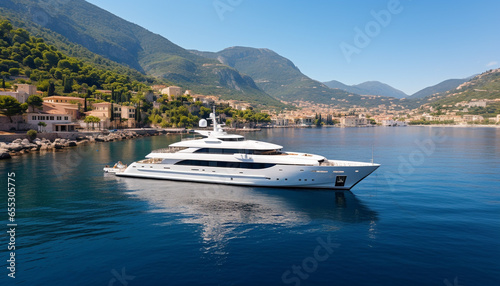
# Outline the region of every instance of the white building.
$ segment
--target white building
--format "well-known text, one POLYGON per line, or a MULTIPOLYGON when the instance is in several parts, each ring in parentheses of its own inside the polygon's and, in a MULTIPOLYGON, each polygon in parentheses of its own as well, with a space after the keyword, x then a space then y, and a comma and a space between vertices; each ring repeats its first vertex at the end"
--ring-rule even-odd
POLYGON ((477 115, 463 115, 463 121, 467 122, 471 122, 482 121, 484 120, 483 116, 477 115))
POLYGON ((368 122, 368 121, 364 115, 361 115, 357 116, 347 116, 340 119, 340 123, 341 127, 363 127, 367 126, 368 122))
POLYGON ((37 113, 28 113, 27 118, 28 124, 35 125, 33 126, 38 126, 39 122, 43 122, 47 125, 42 131, 50 132, 71 131, 75 131, 75 126, 79 125, 72 122, 72 116, 68 114, 54 114, 42 112, 37 113))
POLYGON ((14 92, 6 92, 4 91, 0 92, 0 95, 6 95, 11 96, 15 98, 21 103, 25 103, 27 100, 29 96, 37 94, 37 91, 36 86, 27 84, 17 84, 17 90, 14 92))
POLYGON ((486 107, 488 102, 484 100, 481 100, 477 101, 472 101, 468 103, 467 102, 467 106, 470 108, 471 107, 486 107))
POLYGON ((271 124, 275 126, 288 126, 289 124, 289 120, 288 118, 278 117, 272 117, 271 120, 271 124))
POLYGON ((406 126, 409 124, 405 121, 389 120, 382 120, 382 126, 406 126))

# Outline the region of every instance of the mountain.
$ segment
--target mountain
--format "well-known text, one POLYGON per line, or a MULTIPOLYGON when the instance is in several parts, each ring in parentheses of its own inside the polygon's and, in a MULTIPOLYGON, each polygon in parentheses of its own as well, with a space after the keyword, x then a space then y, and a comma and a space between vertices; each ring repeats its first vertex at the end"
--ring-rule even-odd
POLYGON ((339 89, 358 94, 363 95, 378 95, 382 96, 399 98, 403 98, 407 97, 407 94, 386 84, 376 81, 369 81, 365 82, 355 85, 347 85, 342 83, 338 81, 332 80, 333 81, 324 82, 325 85, 331 88, 339 89))
POLYGON ((354 86, 356 87, 366 91, 366 93, 362 93, 362 94, 371 95, 380 95, 389 97, 402 98, 408 96, 407 94, 398 89, 394 88, 389 85, 376 81, 368 81, 354 86))
POLYGON ((330 80, 332 81, 324 82, 322 83, 324 84, 330 88, 343 90, 349 92, 355 93, 357 94, 361 94, 364 92, 363 90, 358 88, 353 85, 347 85, 339 81, 334 80, 330 80))
POLYGON ((221 63, 232 67, 252 77, 258 86, 263 90, 275 98, 286 101, 293 101, 297 100, 328 104, 335 104, 341 106, 376 106, 380 104, 390 104, 398 100, 376 97, 365 97, 339 89, 332 89, 320 82, 313 80, 302 73, 291 61, 271 50, 246 47, 230 47, 218 52, 205 52, 193 50, 191 52, 196 55, 203 56, 209 59, 216 59, 221 63))
POLYGON ((407 99, 418 99, 422 98, 438 93, 444 92, 455 89, 456 88, 465 82, 471 79, 473 77, 467 77, 469 78, 461 79, 451 79, 443 81, 435 85, 427 87, 407 97, 407 99))
MULTIPOLYGON (((161 36, 153 33, 135 24, 129 22, 83 0, 54 1, 2 0, 0 4, 0 17, 19 24, 35 36, 44 38, 48 43, 62 49, 69 42, 85 48, 93 53, 151 76, 160 77, 196 93, 221 95, 224 99, 234 99, 274 106, 283 106, 283 104, 262 91, 249 76, 240 73, 234 68, 192 53, 173 43, 161 36)), ((85 58, 91 57, 88 53, 84 55, 72 55, 85 58)))
MULTIPOLYGON (((500 99, 500 69, 493 69, 476 76, 460 85, 454 89, 429 96, 424 99, 426 102, 436 106, 453 106, 459 102, 484 99, 491 100, 500 99)), ((499 108, 498 112, 500 112, 500 102, 499 104, 499 108)))

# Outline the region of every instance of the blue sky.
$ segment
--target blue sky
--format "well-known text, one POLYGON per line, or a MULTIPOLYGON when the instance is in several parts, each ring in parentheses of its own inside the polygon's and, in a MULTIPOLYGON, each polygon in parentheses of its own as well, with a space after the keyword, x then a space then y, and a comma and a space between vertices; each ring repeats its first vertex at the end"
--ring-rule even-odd
POLYGON ((462 78, 500 66, 500 0, 477 1, 381 0, 350 1, 322 0, 313 1, 283 0, 141 0, 86 0, 116 15, 165 37, 183 48, 207 51, 218 51, 231 46, 245 46, 259 48, 268 48, 289 59, 307 76, 320 81, 337 80, 347 84, 355 84, 370 80, 378 80, 410 94, 428 86, 450 78, 462 78))

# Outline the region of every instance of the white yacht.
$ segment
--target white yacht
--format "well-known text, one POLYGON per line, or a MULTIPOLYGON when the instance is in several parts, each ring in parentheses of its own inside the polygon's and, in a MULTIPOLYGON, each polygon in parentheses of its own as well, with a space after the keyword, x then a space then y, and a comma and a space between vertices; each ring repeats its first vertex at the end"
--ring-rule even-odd
MULTIPOLYGON (((217 122, 214 110, 209 119, 213 121, 213 130, 196 130, 203 138, 190 139, 172 144, 167 148, 152 151, 144 160, 138 161, 127 166, 120 163, 111 168, 106 166, 103 171, 126 177, 132 177, 208 183, 291 188, 316 188, 349 190, 379 167, 379 164, 349 161, 329 160, 322 156, 305 153, 282 151, 283 146, 265 142, 252 140, 246 140, 242 135, 227 134, 217 122)), ((200 127, 207 127, 207 121, 203 118, 200 122, 200 127)))

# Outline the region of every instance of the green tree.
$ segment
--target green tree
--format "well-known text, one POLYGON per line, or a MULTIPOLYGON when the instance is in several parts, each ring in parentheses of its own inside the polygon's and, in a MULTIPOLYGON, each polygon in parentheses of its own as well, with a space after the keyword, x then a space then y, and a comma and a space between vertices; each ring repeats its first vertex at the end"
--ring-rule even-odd
POLYGON ((43 57, 44 59, 49 65, 51 67, 57 66, 59 59, 58 55, 55 53, 51 51, 46 51, 44 52, 43 53, 43 57))
POLYGON ((28 55, 28 56, 24 58, 23 63, 24 65, 29 67, 30 68, 36 68, 35 61, 34 62, 34 57, 32 55, 28 55))
POLYGON ((8 39, 8 36, 11 31, 13 28, 13 27, 10 22, 11 21, 6 20, 2 20, 1 22, 0 20, 0 37, 5 40, 8 39))
POLYGON ((49 86, 50 84, 49 80, 42 80, 44 81, 39 81, 37 86, 37 90, 42 91, 48 91, 49 86))
POLYGON ((12 76, 18 76, 20 71, 20 69, 18 68, 11 68, 10 67, 9 72, 12 76))
POLYGON ((92 125, 92 129, 94 129, 94 125, 95 123, 99 123, 101 121, 98 117, 90 115, 90 116, 85 117, 84 122, 88 124, 89 123, 93 124, 92 125))
POLYGON ((44 122, 40 121, 38 124, 39 128, 39 131, 42 132, 44 131, 44 128, 48 125, 44 122))
POLYGON ((44 63, 43 60, 38 57, 37 56, 34 60, 34 65, 35 63, 36 68, 43 68, 44 63))
POLYGON ((20 103, 14 97, 6 95, 0 95, 0 114, 2 114, 8 117, 8 118, 11 123, 13 122, 12 117, 12 116, 20 114, 22 114, 23 110, 20 103))
POLYGON ((138 100, 138 103, 136 107, 136 121, 139 125, 139 127, 140 127, 142 119, 141 116, 141 102, 142 101, 138 100))
POLYGON ((37 131, 32 129, 31 128, 28 132, 27 130, 27 135, 30 141, 34 140, 37 136, 37 131))
POLYGON ((35 110, 35 107, 39 108, 42 107, 43 103, 43 99, 40 96, 36 95, 33 95, 29 96, 26 102, 27 102, 28 106, 32 108, 32 112, 36 111, 35 110))
POLYGON ((73 90, 72 85, 73 87, 73 79, 71 78, 66 78, 62 81, 64 81, 64 85, 63 90, 64 93, 71 93, 73 90))
POLYGON ((47 95, 49 96, 53 96, 55 93, 55 84, 51 81, 50 80, 49 85, 47 91, 47 95))

